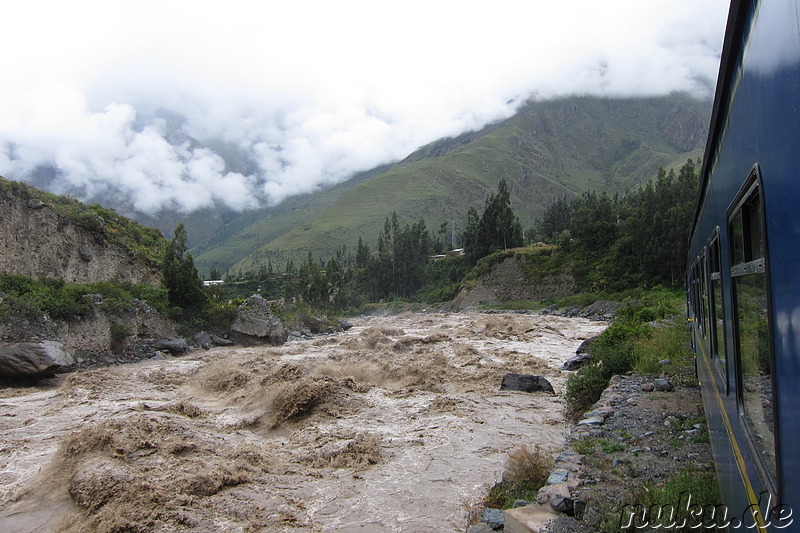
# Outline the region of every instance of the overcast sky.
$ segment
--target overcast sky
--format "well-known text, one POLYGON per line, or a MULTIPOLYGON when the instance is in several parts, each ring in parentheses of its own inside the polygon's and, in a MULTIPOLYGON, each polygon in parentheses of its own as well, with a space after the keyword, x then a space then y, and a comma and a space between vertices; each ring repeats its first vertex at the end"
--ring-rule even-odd
POLYGON ((58 177, 48 188, 86 200, 124 199, 132 209, 152 214, 166 208, 187 212, 216 205, 242 209, 278 202, 287 196, 346 179, 351 173, 402 158, 422 144, 510 116, 521 101, 575 94, 610 96, 659 95, 681 90, 709 98, 717 73, 728 5, 724 0, 500 0, 486 1, 220 0, 54 1, 28 0, 2 3, 3 47, 0 58, 0 176, 25 181, 38 166, 56 167, 58 177), (237 147, 239 166, 232 169, 222 158, 231 154, 224 146, 237 147))

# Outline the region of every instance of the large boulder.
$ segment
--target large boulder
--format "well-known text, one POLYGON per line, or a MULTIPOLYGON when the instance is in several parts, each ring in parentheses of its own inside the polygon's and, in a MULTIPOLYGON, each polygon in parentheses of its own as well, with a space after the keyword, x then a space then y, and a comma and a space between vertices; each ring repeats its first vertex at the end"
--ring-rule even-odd
POLYGON ((500 388, 501 391, 509 390, 513 391, 532 392, 543 391, 555 394, 552 384, 545 377, 528 374, 508 373, 503 378, 500 388))
POLYGON ((253 295, 239 306, 236 317, 231 326, 231 336, 235 342, 245 345, 269 344, 280 345, 285 343, 288 337, 288 331, 281 319, 272 312, 268 301, 259 295, 253 295))
POLYGON ((74 359, 64 348, 62 344, 52 341, 41 341, 39 342, 26 342, 0 345, 0 377, 11 378, 39 378, 57 372, 62 372, 74 364, 74 359))
POLYGON ((154 349, 164 352, 164 351, 168 352, 172 355, 179 355, 188 351, 189 347, 185 339, 181 338, 172 338, 170 339, 158 339, 152 342, 154 349))

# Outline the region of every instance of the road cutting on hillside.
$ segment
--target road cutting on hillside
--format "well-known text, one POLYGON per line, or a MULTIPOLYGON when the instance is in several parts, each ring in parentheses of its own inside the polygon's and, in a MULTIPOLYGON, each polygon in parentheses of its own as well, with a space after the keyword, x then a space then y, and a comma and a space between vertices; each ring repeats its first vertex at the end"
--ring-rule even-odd
POLYGON ((464 531, 472 508, 500 478, 507 453, 530 444, 556 453, 563 445, 568 427, 562 410, 567 373, 559 369, 583 341, 600 333, 608 324, 584 319, 516 313, 408 314, 353 319, 354 328, 342 333, 274 347, 218 348, 177 357, 72 373, 31 388, 0 388, 0 529, 4 531, 464 531), (544 375, 553 385, 557 394, 499 391, 502 376, 510 372, 544 375))

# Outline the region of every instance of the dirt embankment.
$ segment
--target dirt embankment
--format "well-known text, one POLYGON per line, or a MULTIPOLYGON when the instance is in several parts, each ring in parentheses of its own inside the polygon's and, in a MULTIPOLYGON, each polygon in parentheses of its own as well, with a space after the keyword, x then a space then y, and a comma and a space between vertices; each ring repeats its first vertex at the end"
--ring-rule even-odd
MULTIPOLYGON (((113 244, 100 230, 91 231, 59 212, 36 195, 36 189, 4 181, 0 186, 0 248, 4 250, 0 257, 0 272, 17 274, 33 278, 45 277, 62 279, 71 283, 91 283, 110 280, 126 280, 135 283, 145 283, 158 284, 162 276, 155 267, 138 257, 136 251, 113 244)), ((102 228, 104 221, 96 216, 86 215, 93 226, 102 228)))
POLYGON ((509 257, 494 265, 485 273, 479 276, 474 285, 467 289, 462 290, 453 303, 455 309, 466 309, 483 305, 495 305, 503 302, 524 301, 540 301, 547 298, 557 298, 574 294, 576 287, 575 279, 568 273, 562 272, 533 276, 524 268, 524 262, 528 260, 525 255, 517 254, 509 257))
POLYGON ((471 508, 499 478, 506 454, 523 445, 537 444, 556 453, 568 435, 561 404, 567 374, 558 369, 582 341, 599 333, 606 324, 552 316, 477 314, 419 315, 358 319, 347 333, 268 348, 219 348, 182 357, 80 372, 28 389, 0 389, 0 530, 10 531, 317 531, 465 531, 471 508), (498 391, 502 376, 508 372, 543 374, 553 385, 557 395, 498 391))

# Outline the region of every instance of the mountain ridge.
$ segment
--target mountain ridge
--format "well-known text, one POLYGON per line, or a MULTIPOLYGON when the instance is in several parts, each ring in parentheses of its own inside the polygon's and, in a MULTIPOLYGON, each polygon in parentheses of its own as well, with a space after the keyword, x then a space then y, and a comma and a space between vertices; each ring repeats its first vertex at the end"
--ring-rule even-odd
POLYGON ((556 197, 574 197, 590 189, 622 194, 654 177, 659 167, 674 168, 703 153, 711 104, 679 93, 663 97, 622 99, 579 97, 525 103, 514 116, 480 130, 438 140, 417 149, 401 161, 369 172, 356 182, 348 181, 333 188, 336 192, 323 191, 309 196, 305 205, 296 204, 291 213, 273 214, 244 229, 221 246, 198 249, 195 257, 201 272, 215 268, 233 273, 256 271, 269 261, 280 268, 287 259, 303 259, 310 250, 315 257, 325 258, 345 246, 352 250, 360 237, 372 248, 385 219, 396 211, 402 224, 424 219, 429 228, 436 228, 443 222, 461 227, 469 207, 481 208, 487 195, 494 190, 501 179, 506 179, 512 194, 512 206, 527 228, 556 197), (263 229, 271 225, 283 228, 279 236, 263 229))

